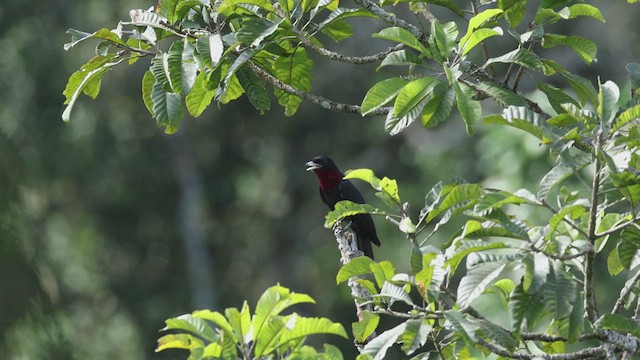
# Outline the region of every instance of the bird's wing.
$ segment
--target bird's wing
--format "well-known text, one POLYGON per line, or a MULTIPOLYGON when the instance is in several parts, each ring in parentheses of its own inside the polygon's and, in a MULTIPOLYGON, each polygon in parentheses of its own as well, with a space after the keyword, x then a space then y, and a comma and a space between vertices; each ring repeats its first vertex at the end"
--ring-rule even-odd
POLYGON ((331 208, 331 206, 327 201, 326 197, 323 190, 321 189, 323 188, 319 188, 319 190, 320 196, 323 202, 331 208))
POLYGON ((364 204, 365 202, 363 197, 356 187, 348 180, 342 180, 338 186, 341 199, 346 200, 352 201, 352 202, 360 204, 364 204))

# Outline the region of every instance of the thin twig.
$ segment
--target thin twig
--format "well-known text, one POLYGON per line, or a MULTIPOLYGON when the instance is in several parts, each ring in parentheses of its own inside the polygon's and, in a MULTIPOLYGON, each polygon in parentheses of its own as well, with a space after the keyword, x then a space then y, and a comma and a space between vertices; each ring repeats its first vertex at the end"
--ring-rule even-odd
POLYGON ((427 38, 428 34, 424 32, 418 27, 403 20, 388 12, 376 4, 369 0, 354 0, 355 3, 359 5, 366 10, 379 17, 384 21, 391 25, 400 27, 405 29, 411 32, 415 36, 419 38, 417 39, 423 40, 427 38))
MULTIPOLYGON (((295 88, 281 81, 256 64, 249 62, 248 64, 255 73, 263 80, 275 87, 292 95, 297 96, 305 100, 329 110, 340 112, 362 114, 361 107, 357 105, 340 103, 320 96, 311 94, 295 88)), ((386 115, 393 109, 390 107, 381 107, 371 112, 368 114, 381 115, 386 115)))
MULTIPOLYGON (((599 156, 601 149, 603 133, 601 128, 596 135, 594 175, 592 184, 590 204, 589 214, 588 235, 587 239, 593 247, 597 238, 596 233, 596 225, 598 206, 598 199, 600 183, 601 169, 602 165, 599 156)), ((593 271, 595 256, 595 250, 593 249, 585 256, 584 269, 584 306, 586 319, 592 323, 596 322, 597 316, 597 311, 594 291, 593 286, 593 271)))
POLYGON ((343 62, 357 65, 366 64, 379 61, 383 59, 392 52, 400 50, 404 48, 404 44, 400 44, 390 47, 383 51, 373 55, 357 57, 344 55, 336 52, 331 51, 319 46, 313 42, 303 34, 301 32, 294 30, 298 39, 301 41, 304 46, 333 61, 343 62))
POLYGON ((626 285, 622 288, 619 296, 617 299, 615 304, 612 310, 612 315, 618 312, 624 304, 625 300, 631 293, 636 284, 640 281, 640 271, 638 271, 633 277, 632 279, 628 281, 626 285))

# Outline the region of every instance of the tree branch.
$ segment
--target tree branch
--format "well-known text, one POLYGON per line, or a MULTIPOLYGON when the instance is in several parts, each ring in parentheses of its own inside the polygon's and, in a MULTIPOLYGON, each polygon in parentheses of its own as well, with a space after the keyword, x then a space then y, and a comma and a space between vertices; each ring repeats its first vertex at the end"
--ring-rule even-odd
POLYGON ((596 347, 588 348, 574 352, 559 354, 531 354, 511 352, 499 346, 489 343, 482 338, 478 338, 478 344, 484 347, 493 353, 506 358, 525 360, 537 359, 560 360, 579 360, 591 358, 606 358, 607 352, 603 345, 596 347))
MULTIPOLYGON (((340 260, 343 265, 349 263, 352 259, 365 255, 357 246, 357 235, 350 228, 342 226, 341 220, 335 224, 333 228, 334 235, 338 244, 338 248, 341 254, 340 260)), ((372 311, 372 306, 369 302, 372 300, 370 292, 358 282, 359 276, 353 276, 347 281, 350 288, 352 297, 355 303, 357 317, 361 322, 364 318, 363 310, 372 311)), ((356 346, 361 353, 365 344, 377 336, 375 332, 367 338, 364 344, 356 343, 356 346)))
POLYGON ((404 48, 404 44, 398 44, 394 46, 390 47, 383 51, 373 55, 357 57, 344 55, 336 52, 331 51, 319 46, 314 43, 302 33, 294 29, 293 30, 297 37, 302 43, 306 47, 333 61, 343 62, 352 64, 359 65, 380 61, 392 52, 400 50, 404 48))
MULTIPOLYGON (((597 238, 596 233, 596 225, 601 169, 602 165, 598 155, 601 150, 603 132, 601 128, 597 134, 595 146, 595 161, 594 174, 591 193, 588 230, 588 240, 593 247, 597 238)), ((584 271, 584 306, 586 319, 592 323, 596 322, 597 316, 597 311, 594 291, 593 290, 593 270, 595 258, 595 249, 592 248, 585 256, 584 271)))
POLYGON ((369 0, 354 0, 355 3, 359 5, 366 10, 377 16, 386 22, 391 25, 400 27, 405 29, 409 31, 420 40, 423 40, 427 38, 428 34, 423 31, 418 27, 405 21, 386 11, 382 8, 369 0))
POLYGON ((620 294, 613 308, 611 313, 614 314, 618 312, 624 304, 625 299, 629 296, 632 291, 634 287, 640 280, 640 271, 638 271, 625 285, 621 290, 620 294))
MULTIPOLYGON (((317 95, 310 94, 295 88, 281 81, 256 64, 249 62, 248 64, 255 73, 263 80, 275 87, 290 94, 297 96, 305 100, 322 107, 328 110, 340 112, 362 114, 361 107, 357 105, 340 103, 317 95)), ((385 115, 393 109, 390 107, 382 107, 370 112, 370 114, 381 115, 385 115)))

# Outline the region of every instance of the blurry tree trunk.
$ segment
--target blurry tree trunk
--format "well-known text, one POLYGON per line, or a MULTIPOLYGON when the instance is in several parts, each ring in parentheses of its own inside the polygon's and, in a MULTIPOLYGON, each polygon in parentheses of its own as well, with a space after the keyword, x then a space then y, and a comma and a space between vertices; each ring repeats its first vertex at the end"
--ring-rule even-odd
POLYGON ((173 161, 179 188, 179 201, 177 214, 186 261, 191 292, 192 307, 197 309, 210 308, 216 308, 215 300, 214 279, 212 275, 212 259, 207 248, 203 223, 205 207, 204 202, 205 194, 201 175, 195 161, 192 150, 189 145, 188 136, 183 125, 181 130, 169 138, 173 151, 173 161))

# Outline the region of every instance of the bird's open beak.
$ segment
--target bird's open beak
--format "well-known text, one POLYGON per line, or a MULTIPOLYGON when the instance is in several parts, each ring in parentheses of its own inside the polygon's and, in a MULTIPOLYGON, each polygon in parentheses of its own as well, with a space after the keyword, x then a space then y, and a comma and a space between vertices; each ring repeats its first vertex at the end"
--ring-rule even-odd
POLYGON ((305 164, 307 167, 306 171, 312 171, 321 168, 321 165, 316 163, 312 161, 310 161, 305 164))

